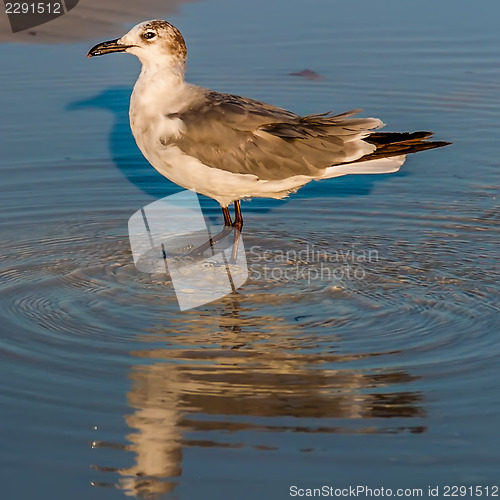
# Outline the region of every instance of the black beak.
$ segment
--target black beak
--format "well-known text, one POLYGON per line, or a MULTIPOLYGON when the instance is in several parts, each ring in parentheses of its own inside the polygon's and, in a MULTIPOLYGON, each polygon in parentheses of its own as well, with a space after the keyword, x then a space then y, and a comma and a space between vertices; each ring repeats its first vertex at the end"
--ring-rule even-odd
POLYGON ((129 48, 135 45, 126 45, 118 43, 119 39, 108 41, 100 43, 91 48, 86 57, 92 57, 99 56, 110 53, 120 52, 124 52, 129 48))

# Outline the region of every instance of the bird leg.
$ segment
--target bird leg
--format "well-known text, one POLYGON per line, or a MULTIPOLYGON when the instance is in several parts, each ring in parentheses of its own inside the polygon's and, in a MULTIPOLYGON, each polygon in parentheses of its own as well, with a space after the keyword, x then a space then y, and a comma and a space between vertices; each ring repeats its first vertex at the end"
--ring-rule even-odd
POLYGON ((233 226, 230 213, 228 207, 226 206, 227 207, 222 207, 222 210, 224 218, 224 225, 227 226, 233 226))
POLYGON ((202 255, 205 251, 224 238, 230 234, 233 230, 233 225, 230 213, 228 207, 222 207, 222 210, 224 218, 224 226, 222 230, 207 241, 198 247, 190 251, 188 255, 192 257, 198 257, 202 255))
POLYGON ((243 226, 243 219, 241 211, 240 200, 234 200, 235 214, 235 220, 233 226, 236 230, 234 234, 233 246, 231 259, 232 263, 236 262, 238 252, 240 237, 243 226))
POLYGON ((236 262, 241 231, 243 226, 243 220, 241 210, 240 201, 236 200, 234 203, 235 209, 235 220, 233 224, 228 207, 222 207, 222 209, 224 220, 224 226, 222 230, 200 246, 190 251, 188 255, 192 257, 199 257, 207 250, 212 247, 218 242, 230 234, 235 228, 231 260, 232 263, 236 262))
POLYGON ((234 200, 235 214, 235 220, 233 224, 232 223, 233 227, 237 228, 240 233, 242 231, 243 223, 243 219, 241 211, 240 202, 240 200, 236 200, 235 202, 234 200))

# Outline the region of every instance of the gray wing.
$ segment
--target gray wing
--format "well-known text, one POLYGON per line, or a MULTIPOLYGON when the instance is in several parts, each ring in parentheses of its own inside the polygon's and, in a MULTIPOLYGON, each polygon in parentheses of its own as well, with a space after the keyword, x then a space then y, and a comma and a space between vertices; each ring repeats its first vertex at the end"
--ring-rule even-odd
POLYGON ((376 146, 362 140, 370 134, 370 130, 384 125, 379 120, 371 118, 350 118, 356 111, 332 116, 328 114, 301 116, 268 104, 234 95, 207 91, 204 95, 185 110, 172 116, 180 118, 185 126, 183 134, 176 138, 169 138, 165 143, 178 146, 184 153, 195 157, 208 166, 240 174, 255 174, 262 180, 279 180, 296 175, 319 176, 329 166, 355 160, 373 151, 376 146))

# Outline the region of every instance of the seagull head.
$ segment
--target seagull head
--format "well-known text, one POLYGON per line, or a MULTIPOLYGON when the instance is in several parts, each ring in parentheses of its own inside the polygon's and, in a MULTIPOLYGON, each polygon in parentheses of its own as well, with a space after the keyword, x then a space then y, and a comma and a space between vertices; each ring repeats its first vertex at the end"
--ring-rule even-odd
POLYGON ((147 66, 178 67, 184 68, 187 55, 187 51, 185 42, 179 30, 171 24, 162 20, 151 20, 139 24, 134 27, 121 38, 97 44, 88 52, 87 57, 93 57, 116 52, 126 52, 137 56, 143 64, 147 66))

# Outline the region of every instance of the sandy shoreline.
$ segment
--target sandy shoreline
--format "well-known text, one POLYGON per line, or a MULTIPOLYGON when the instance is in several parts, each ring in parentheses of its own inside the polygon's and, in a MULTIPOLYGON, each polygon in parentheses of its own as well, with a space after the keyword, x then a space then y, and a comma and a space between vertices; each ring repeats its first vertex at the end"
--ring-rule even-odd
POLYGON ((180 5, 191 0, 144 0, 139 3, 135 0, 122 0, 118 2, 114 0, 81 0, 76 7, 62 16, 35 28, 13 34, 4 7, 0 15, 0 42, 9 43, 68 43, 100 37, 109 38, 121 33, 123 25, 153 18, 164 18, 175 13, 180 5))

